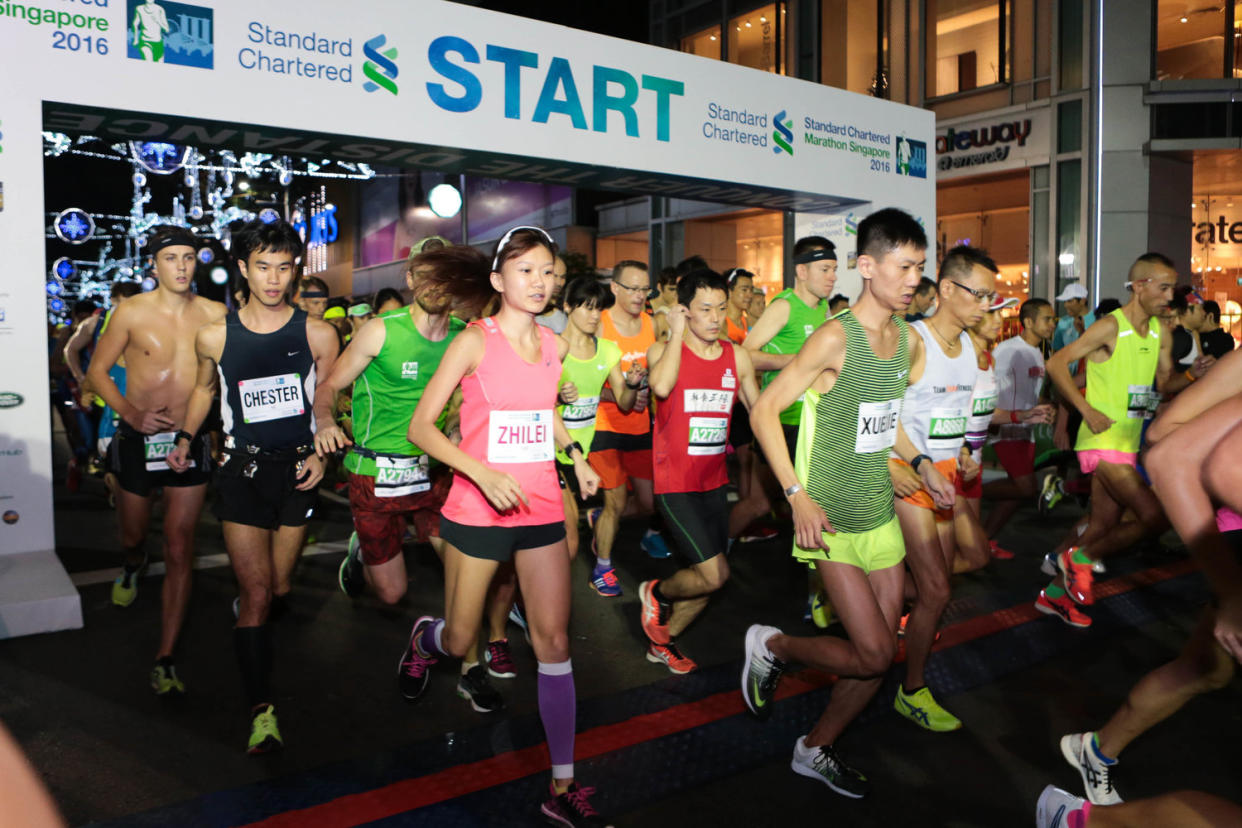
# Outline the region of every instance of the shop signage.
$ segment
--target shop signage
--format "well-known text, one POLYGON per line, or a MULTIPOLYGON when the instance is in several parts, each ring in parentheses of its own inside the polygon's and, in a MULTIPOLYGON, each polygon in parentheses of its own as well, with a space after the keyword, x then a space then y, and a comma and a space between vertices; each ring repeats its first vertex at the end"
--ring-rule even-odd
POLYGON ((1014 109, 1002 114, 994 114, 985 119, 965 121, 957 120, 937 125, 936 146, 936 160, 937 178, 942 180, 1019 168, 1047 162, 1050 150, 1049 108, 1043 107, 1035 109, 1014 109))

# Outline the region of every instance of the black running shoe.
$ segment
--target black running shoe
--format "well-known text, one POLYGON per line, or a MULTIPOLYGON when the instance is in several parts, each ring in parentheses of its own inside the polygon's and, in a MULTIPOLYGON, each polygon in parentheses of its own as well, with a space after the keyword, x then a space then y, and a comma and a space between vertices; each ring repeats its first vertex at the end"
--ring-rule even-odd
POLYGON ((435 622, 431 616, 423 616, 416 621, 408 643, 399 662, 398 673, 398 685, 401 695, 408 701, 416 701, 426 689, 430 676, 429 667, 436 662, 437 658, 420 655, 415 643, 426 626, 435 622))
POLYGON ((357 597, 363 593, 366 584, 364 572, 364 565, 359 554, 360 546, 357 531, 350 535, 347 554, 338 569, 338 583, 342 591, 351 598, 357 597))
POLYGON ((477 664, 460 677, 457 687, 457 694, 462 698, 468 700, 475 711, 481 713, 490 713, 499 711, 504 708, 504 701, 502 696, 492 687, 488 681, 487 669, 481 664, 477 664))
POLYGON ((541 811, 547 823, 568 828, 612 828, 611 824, 596 812, 589 799, 596 790, 592 787, 580 787, 574 782, 564 794, 557 794, 553 788, 550 792, 552 797, 543 803, 541 811))

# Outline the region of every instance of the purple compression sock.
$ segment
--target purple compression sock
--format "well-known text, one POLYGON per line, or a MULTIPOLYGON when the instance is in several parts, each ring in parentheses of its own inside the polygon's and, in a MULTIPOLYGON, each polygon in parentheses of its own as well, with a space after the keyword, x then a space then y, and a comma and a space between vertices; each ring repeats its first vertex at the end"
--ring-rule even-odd
POLYGON ((537 684, 539 708, 551 759, 553 779, 567 779, 573 777, 573 761, 576 718, 576 697, 571 660, 558 663, 539 663, 537 684))

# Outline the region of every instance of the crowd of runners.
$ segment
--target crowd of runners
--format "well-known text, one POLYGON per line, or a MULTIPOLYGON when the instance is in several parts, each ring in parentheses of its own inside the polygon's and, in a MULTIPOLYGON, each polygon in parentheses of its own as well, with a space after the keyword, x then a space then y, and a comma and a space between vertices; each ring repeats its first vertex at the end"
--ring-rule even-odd
POLYGON ((906 212, 884 208, 857 225, 858 297, 835 295, 838 261, 833 242, 812 235, 791 248, 792 287, 765 298, 746 269, 716 273, 697 255, 652 277, 644 262, 620 261, 607 276, 569 279, 553 238, 540 227, 513 227, 489 254, 432 237, 410 251, 404 290, 331 307, 326 283, 298 275, 303 242, 288 223, 254 221, 232 234, 231 251, 242 279, 229 307, 196 295, 192 285, 199 240, 184 227, 154 227, 147 243, 155 289, 118 285, 106 313, 83 308, 54 347, 62 372, 57 400, 80 468, 96 454, 116 499, 122 569, 111 592, 118 608, 133 604, 149 555, 146 540, 156 498, 163 498, 162 630, 149 681, 160 696, 187 692, 174 657, 192 586, 193 535, 209 489, 238 587, 234 640, 253 755, 283 747, 271 688, 273 624, 283 612, 322 482, 347 492, 354 528, 338 573, 342 591, 395 605, 406 597, 406 538, 431 544, 445 567, 444 602, 418 608, 397 667, 397 691, 411 701, 426 693, 432 672, 459 665, 456 693, 482 714, 504 709, 496 683, 518 675, 506 628, 521 626, 537 659, 538 706, 552 765, 543 817, 563 826, 607 825, 574 775, 576 703, 570 632, 571 564, 581 551, 597 601, 623 598, 615 564, 637 554, 678 558, 675 574, 639 584, 636 595, 647 660, 683 675, 697 668, 679 639, 729 579, 733 546, 792 532, 792 556, 806 565, 806 630, 794 634, 756 622, 739 642, 742 693, 751 715, 767 718, 783 674, 795 664, 838 676, 823 714, 792 747, 792 770, 852 799, 866 796, 880 770, 854 768, 837 747, 838 737, 874 698, 901 645, 905 664, 891 707, 931 734, 963 727, 927 682, 927 663, 957 575, 1013 557, 996 538, 1019 507, 1047 510, 1076 495, 1088 511, 1041 563, 1052 580, 1030 598, 1038 610, 1079 629, 1090 626, 1095 582, 1109 558, 1173 527, 1201 566, 1216 598, 1177 660, 1140 679, 1113 718, 1060 738, 1063 757, 1082 774, 1083 797, 1049 787, 1037 803, 1039 825, 1240 825, 1242 809, 1193 791, 1123 803, 1115 773, 1123 748, 1196 695, 1229 683, 1242 646, 1242 470, 1228 459, 1242 443, 1242 363, 1215 307, 1179 284, 1173 262, 1157 252, 1138 256, 1127 276, 1125 302, 1090 312, 1085 288, 1073 283, 1057 296, 1066 313, 1035 297, 1020 304, 1015 334, 998 343, 1011 301, 997 294, 997 267, 984 250, 963 245, 944 251, 931 279, 924 228, 906 212), (618 545, 620 524, 638 522, 639 550, 618 545))

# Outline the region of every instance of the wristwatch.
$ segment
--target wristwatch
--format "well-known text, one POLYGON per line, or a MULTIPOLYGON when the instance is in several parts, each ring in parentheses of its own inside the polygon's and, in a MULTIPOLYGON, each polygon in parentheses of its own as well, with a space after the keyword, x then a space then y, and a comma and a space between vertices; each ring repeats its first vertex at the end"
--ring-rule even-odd
POLYGON ((563 448, 563 451, 566 456, 571 456, 574 450, 577 449, 578 453, 585 457, 585 452, 580 444, 576 441, 572 441, 563 448))
POLYGON ((184 438, 188 442, 193 443, 193 435, 186 431, 182 430, 176 433, 174 440, 174 444, 184 438))
POLYGON ((784 494, 786 498, 792 497, 795 494, 803 490, 801 484, 796 483, 784 489, 784 494))
POLYGON ((913 470, 917 472, 920 464, 925 460, 932 460, 927 454, 919 454, 910 461, 910 465, 913 470))

